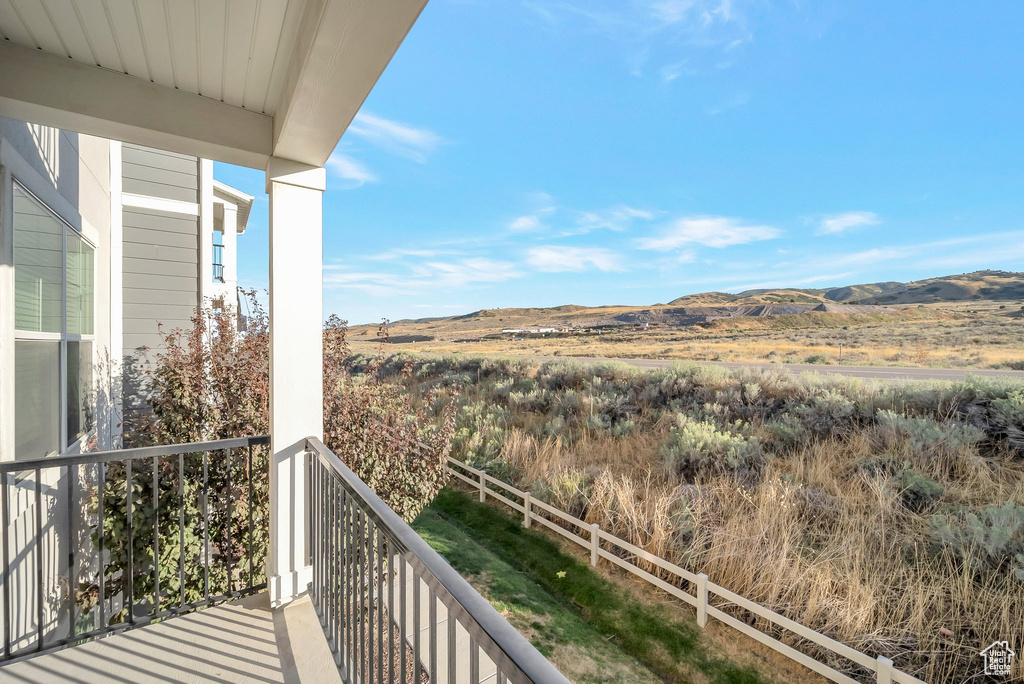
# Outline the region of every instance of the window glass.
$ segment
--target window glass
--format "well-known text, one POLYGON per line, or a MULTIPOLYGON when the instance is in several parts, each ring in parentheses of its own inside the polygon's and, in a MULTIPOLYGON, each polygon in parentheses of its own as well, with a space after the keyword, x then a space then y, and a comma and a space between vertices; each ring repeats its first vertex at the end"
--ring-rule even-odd
POLYGON ((57 453, 59 449, 60 415, 60 341, 31 341, 17 340, 15 344, 15 457, 21 459, 37 458, 57 453))
POLYGON ((67 234, 67 333, 72 334, 83 334, 88 335, 93 333, 94 317, 94 250, 70 229, 67 234))
POLYGON ((33 200, 18 186, 14 184, 14 203, 15 327, 19 330, 62 333, 63 269, 64 264, 63 249, 64 225, 48 211, 33 200))
POLYGON ((67 445, 69 446, 93 429, 94 401, 94 394, 92 390, 92 343, 88 341, 68 341, 67 347, 67 445))

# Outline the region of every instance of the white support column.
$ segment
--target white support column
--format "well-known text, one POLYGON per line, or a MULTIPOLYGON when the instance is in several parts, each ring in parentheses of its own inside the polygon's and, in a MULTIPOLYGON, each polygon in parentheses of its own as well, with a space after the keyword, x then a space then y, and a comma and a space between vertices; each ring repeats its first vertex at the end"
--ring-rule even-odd
POLYGON ((212 258, 214 223, 213 161, 209 159, 199 159, 199 178, 200 185, 199 200, 199 233, 200 237, 199 258, 199 303, 203 306, 208 305, 208 301, 212 294, 213 278, 212 258))
POLYGON ((110 252, 110 341, 109 361, 110 406, 108 427, 109 444, 100 448, 122 448, 123 390, 123 368, 124 364, 123 335, 123 218, 122 195, 123 186, 122 167, 122 142, 111 140, 109 158, 110 162, 110 230, 109 234, 110 252))
POLYGON ((230 294, 231 302, 225 302, 225 305, 234 305, 234 289, 237 283, 237 205, 224 203, 223 240, 223 272, 225 284, 229 286, 226 291, 230 294))
POLYGON ((270 477, 271 522, 267 570, 272 606, 285 604, 306 590, 312 576, 309 558, 305 439, 309 436, 323 437, 322 361, 322 196, 326 179, 325 170, 281 159, 271 159, 267 169, 267 191, 270 196, 270 422, 272 459, 270 477))

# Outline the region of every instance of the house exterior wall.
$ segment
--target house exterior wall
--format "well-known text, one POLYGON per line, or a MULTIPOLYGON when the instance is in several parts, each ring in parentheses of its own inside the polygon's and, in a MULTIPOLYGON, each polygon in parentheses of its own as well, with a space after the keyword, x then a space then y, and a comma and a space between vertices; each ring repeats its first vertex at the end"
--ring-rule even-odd
POLYGON ((176 327, 189 327, 191 317, 199 301, 197 221, 195 217, 157 210, 123 207, 123 316, 124 350, 127 355, 146 347, 157 349, 162 347, 160 330, 167 332, 176 327))
MULTIPOLYGON (((95 392, 94 431, 61 453, 119 448, 123 421, 146 404, 140 376, 163 345, 160 331, 191 327, 191 319, 204 294, 204 270, 209 271, 212 241, 202 242, 213 225, 212 162, 196 158, 0 118, 0 460, 15 460, 15 321, 13 184, 17 182, 94 247, 93 377, 95 392)), ((13 608, 9 634, 14 648, 32 648, 37 630, 37 572, 41 570, 44 603, 42 631, 46 641, 65 635, 69 626, 68 543, 74 543, 67 524, 69 493, 75 500, 71 516, 76 534, 88 529, 83 497, 98 475, 95 466, 76 468, 45 468, 39 471, 41 534, 36 535, 36 478, 32 471, 3 479, 9 500, 8 551, 12 561, 6 570, 13 608), (23 552, 38 540, 39 554, 23 552)), ((235 205, 220 198, 217 209, 225 213, 231 232, 230 262, 224 262, 233 297, 235 205)), ((87 574, 97 559, 78 557, 76 572, 87 574)), ((227 294, 228 283, 215 283, 223 290, 207 294, 227 294)))
MULTIPOLYGON (((110 286, 112 272, 110 144, 107 140, 13 120, 0 119, 0 460, 15 459, 14 356, 13 182, 23 187, 94 247, 93 372, 95 392, 94 434, 66 448, 68 454, 87 448, 109 449, 113 443, 110 426, 115 424, 110 400, 113 368, 108 361, 114 338, 111 313, 112 291, 110 286)), ((31 598, 37 595, 37 571, 42 575, 44 601, 42 630, 48 639, 67 632, 69 588, 62 579, 67 573, 70 536, 67 532, 69 472, 66 468, 39 471, 39 511, 34 494, 36 475, 5 478, 8 497, 8 556, 11 560, 5 571, 13 608, 9 625, 12 647, 32 645, 39 617, 31 598), (39 554, 25 552, 30 539, 38 541, 39 554), (42 529, 40 536, 35 534, 37 515, 42 529)), ((79 469, 80 492, 87 469, 79 469)), ((75 516, 76 529, 84 529, 82 518, 75 516)))
POLYGON ((125 143, 122 147, 122 160, 123 192, 127 193, 193 203, 198 201, 198 159, 176 153, 153 149, 125 143))
POLYGON ((200 268, 202 253, 200 242, 200 160, 194 157, 123 143, 121 152, 122 218, 122 348, 124 372, 123 385, 123 410, 126 417, 142 407, 144 397, 141 388, 142 374, 163 346, 161 331, 165 334, 176 328, 191 328, 191 317, 201 301, 200 268))
MULTIPOLYGON (((38 125, 0 118, 0 277, 0 370, 0 456, 0 460, 14 459, 14 388, 13 384, 14 352, 13 206, 12 185, 16 181, 89 242, 94 247, 94 315, 93 358, 97 397, 97 423, 101 426, 110 422, 105 414, 112 410, 108 401, 111 383, 109 356, 113 349, 111 319, 111 237, 109 141, 38 125)), ((109 430, 98 428, 96 445, 103 449, 110 447, 109 430)))

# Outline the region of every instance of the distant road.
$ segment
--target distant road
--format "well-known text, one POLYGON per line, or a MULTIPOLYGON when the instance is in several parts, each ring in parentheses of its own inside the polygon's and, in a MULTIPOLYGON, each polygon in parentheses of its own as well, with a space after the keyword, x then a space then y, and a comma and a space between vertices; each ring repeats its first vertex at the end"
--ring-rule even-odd
MULTIPOLYGON (((694 361, 699 364, 719 366, 731 369, 747 367, 754 368, 779 368, 795 374, 806 372, 813 372, 874 379, 915 379, 962 380, 968 375, 1011 377, 1024 380, 1024 371, 972 369, 941 369, 923 368, 821 365, 817 364, 794 364, 694 361)), ((665 368, 681 362, 680 360, 662 359, 612 358, 556 356, 525 356, 520 358, 542 361, 571 359, 587 363, 615 361, 643 368, 665 368)))

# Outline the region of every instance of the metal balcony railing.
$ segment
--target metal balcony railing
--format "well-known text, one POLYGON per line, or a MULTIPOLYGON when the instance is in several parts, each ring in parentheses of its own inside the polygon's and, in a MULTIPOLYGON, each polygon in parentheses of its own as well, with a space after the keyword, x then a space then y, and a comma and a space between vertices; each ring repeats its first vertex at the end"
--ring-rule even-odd
POLYGON ((3 649, 0 664, 5 664, 249 594, 265 589, 265 550, 268 516, 268 436, 121 450, 0 463, 0 544, 3 566, 2 609, 3 649))
POLYGON ((215 281, 224 282, 223 245, 214 244, 212 252, 212 261, 213 277, 215 281))
MULTIPOLYGON (((0 463, 0 553, 2 557, 2 666, 264 590, 269 539, 269 437, 261 436, 0 463)), ((309 502, 308 550, 313 572, 309 593, 344 682, 425 681, 437 684, 567 682, 543 656, 319 440, 306 440, 309 502)))
POLYGON ((306 447, 311 454, 309 478, 311 498, 310 521, 313 576, 310 593, 344 681, 429 681, 436 684, 467 682, 564 683, 568 681, 434 550, 317 439, 309 438, 306 447))

